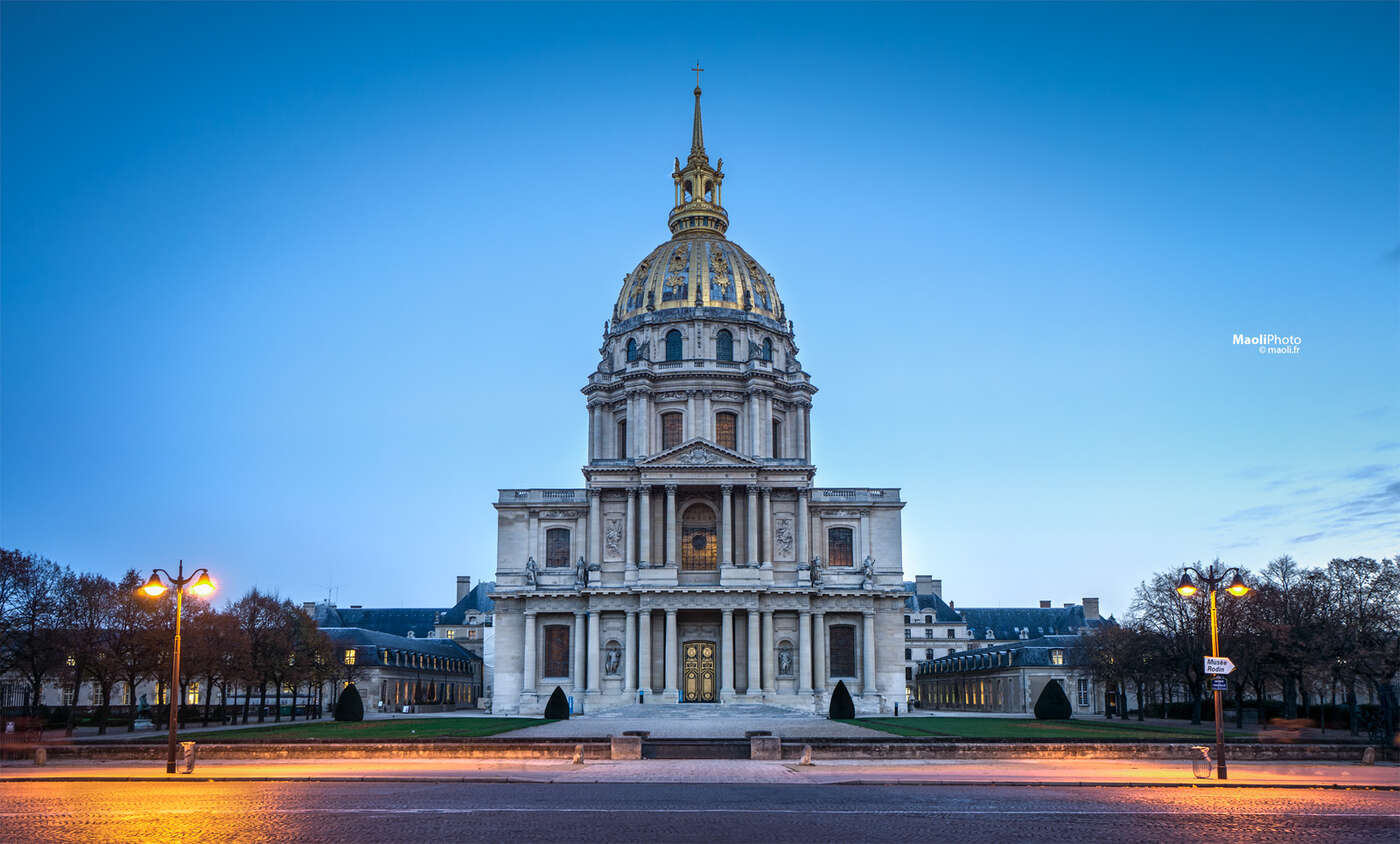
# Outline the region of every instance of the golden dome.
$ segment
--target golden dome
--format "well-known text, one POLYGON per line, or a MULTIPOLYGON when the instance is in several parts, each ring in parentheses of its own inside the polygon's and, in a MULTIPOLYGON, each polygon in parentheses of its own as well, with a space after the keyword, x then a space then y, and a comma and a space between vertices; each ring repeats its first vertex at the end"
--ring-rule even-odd
POLYGON ((746 252, 724 237, 729 218, 721 203, 723 158, 712 168, 704 149, 700 105, 701 88, 694 89, 695 100, 691 149, 684 166, 677 157, 672 175, 676 201, 668 216, 668 226, 675 237, 655 249, 625 278, 613 315, 617 322, 650 312, 679 308, 712 307, 752 313, 783 322, 783 307, 777 295, 773 278, 746 252))
POLYGON ((689 233, 660 245, 641 261, 634 271, 626 276, 614 312, 615 319, 622 320, 645 313, 673 308, 723 308, 752 313, 783 321, 783 309, 772 278, 753 258, 736 244, 720 236, 689 233))

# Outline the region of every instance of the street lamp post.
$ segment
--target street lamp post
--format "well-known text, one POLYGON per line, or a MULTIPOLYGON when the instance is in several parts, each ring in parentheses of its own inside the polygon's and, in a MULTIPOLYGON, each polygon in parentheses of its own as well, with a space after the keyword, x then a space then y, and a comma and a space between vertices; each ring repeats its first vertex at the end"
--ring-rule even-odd
POLYGON ((206 568, 195 569, 187 578, 183 573, 183 563, 181 559, 175 576, 160 568, 154 569, 150 578, 140 590, 149 596, 157 599, 167 591, 167 587, 157 573, 163 573, 175 589, 176 605, 176 621, 173 646, 172 670, 169 699, 167 774, 176 773, 176 746, 181 647, 181 623, 184 590, 188 584, 190 593, 198 597, 206 597, 214 592, 215 588, 206 568))
MULTIPOLYGON (((1217 592, 1228 575, 1234 573, 1225 590, 1235 597, 1244 597, 1250 590, 1243 580, 1240 570, 1233 566, 1218 571, 1212 562, 1205 572, 1190 566, 1184 568, 1176 589, 1181 596, 1190 598, 1200 591, 1189 575, 1194 572, 1203 585, 1209 590, 1212 657, 1220 658, 1217 611, 1217 592)), ((1214 702, 1214 715, 1217 755, 1217 776, 1219 780, 1227 780, 1227 768, 1224 749, 1223 731, 1222 694, 1221 689, 1212 689, 1214 702)))

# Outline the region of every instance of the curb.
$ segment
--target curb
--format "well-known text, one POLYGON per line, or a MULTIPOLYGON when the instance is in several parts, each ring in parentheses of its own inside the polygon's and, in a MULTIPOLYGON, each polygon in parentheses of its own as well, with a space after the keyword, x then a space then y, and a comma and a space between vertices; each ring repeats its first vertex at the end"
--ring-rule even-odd
MULTIPOLYGON (((404 783, 444 784, 457 783, 553 785, 617 783, 632 782, 625 780, 562 780, 507 776, 455 777, 433 776, 205 776, 187 775, 143 776, 71 776, 58 775, 35 777, 0 777, 0 784, 41 783, 186 782, 209 783, 238 782, 404 783)), ((870 780, 857 778, 825 782, 775 783, 807 786, 984 787, 1159 788, 1334 790, 1356 790, 1400 792, 1400 785, 1343 784, 1339 783, 1238 783, 1210 781, 1174 782, 1146 781, 965 780, 870 780)), ((752 784, 751 781, 637 780, 646 783, 667 782, 677 784, 752 784)))

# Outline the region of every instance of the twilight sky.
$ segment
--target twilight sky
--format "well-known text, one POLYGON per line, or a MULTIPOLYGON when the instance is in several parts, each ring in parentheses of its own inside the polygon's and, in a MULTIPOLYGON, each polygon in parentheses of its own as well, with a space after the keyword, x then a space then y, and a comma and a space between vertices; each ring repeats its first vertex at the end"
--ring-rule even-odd
POLYGON ((0 542, 106 575, 184 560, 212 568, 229 598, 255 584, 301 601, 333 596, 342 604, 448 606, 455 575, 493 576, 497 487, 580 487, 587 433, 582 387, 624 273, 666 237, 672 158, 688 151, 693 63, 702 60, 707 151, 725 159, 729 235, 774 273, 816 386, 812 439, 819 484, 903 487, 906 575, 932 573, 958 605, 1022 605, 1102 595, 1105 611, 1124 615, 1134 585, 1154 571, 1215 556, 1253 568, 1284 552, 1305 561, 1400 552, 1400 162, 1397 4, 619 5, 3 4, 2 65, 0 542), (1233 333, 1300 336, 1299 355, 1267 356, 1232 340, 1233 333))

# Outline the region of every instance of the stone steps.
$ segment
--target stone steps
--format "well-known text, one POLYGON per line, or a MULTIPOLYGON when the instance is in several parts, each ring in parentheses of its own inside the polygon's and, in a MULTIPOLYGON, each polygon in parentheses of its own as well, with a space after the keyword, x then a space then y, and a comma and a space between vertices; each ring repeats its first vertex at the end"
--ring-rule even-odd
POLYGON ((766 704, 739 703, 721 704, 630 704, 602 711, 585 717, 603 718, 655 718, 678 719, 741 718, 813 718, 812 713, 766 704))

